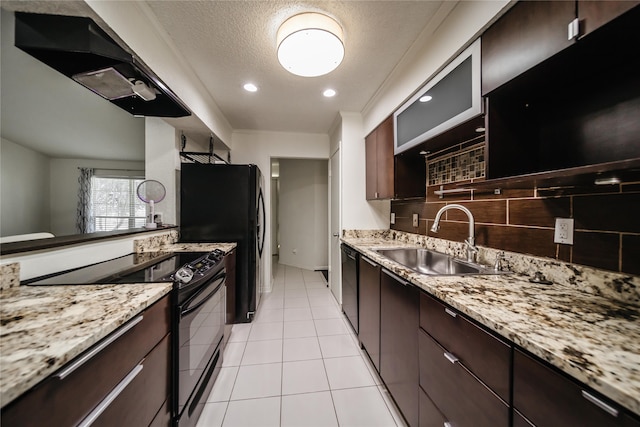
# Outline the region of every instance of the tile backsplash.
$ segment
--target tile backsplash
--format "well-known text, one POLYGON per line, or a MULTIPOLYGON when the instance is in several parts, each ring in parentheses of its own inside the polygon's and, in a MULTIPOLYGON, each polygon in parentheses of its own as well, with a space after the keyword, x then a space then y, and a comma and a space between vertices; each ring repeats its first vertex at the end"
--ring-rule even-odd
POLYGON ((427 185, 438 185, 485 177, 485 152, 484 141, 481 144, 431 160, 427 160, 427 170, 428 172, 427 185))
POLYGON ((391 229, 462 242, 468 235, 468 222, 465 214, 456 210, 449 210, 444 214, 439 234, 431 233, 430 228, 439 209, 449 203, 460 203, 470 209, 476 222, 476 243, 481 246, 549 258, 575 264, 583 265, 616 272, 640 275, 640 181, 601 186, 505 189, 495 194, 494 189, 482 190, 476 189, 463 192, 446 192, 440 197, 440 190, 457 189, 466 182, 477 181, 476 176, 483 176, 485 167, 483 148, 475 145, 440 157, 427 160, 428 175, 426 200, 392 200, 391 212, 395 213, 395 224, 391 224, 391 229), (574 219, 574 245, 554 244, 554 230, 556 217, 574 219), (416 212, 420 217, 418 228, 412 226, 412 216, 416 212))

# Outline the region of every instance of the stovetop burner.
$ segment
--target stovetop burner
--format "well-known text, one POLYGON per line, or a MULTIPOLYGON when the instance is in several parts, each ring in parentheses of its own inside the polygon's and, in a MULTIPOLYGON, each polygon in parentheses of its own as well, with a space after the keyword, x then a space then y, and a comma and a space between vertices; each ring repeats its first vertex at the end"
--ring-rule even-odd
POLYGON ((174 282, 173 274, 188 263, 194 269, 202 269, 211 267, 222 260, 225 254, 218 250, 210 252, 154 252, 138 254, 134 253, 106 261, 62 272, 27 280, 21 284, 34 286, 49 285, 116 284, 162 282, 174 282), (193 263, 200 258, 204 258, 199 263, 193 263))

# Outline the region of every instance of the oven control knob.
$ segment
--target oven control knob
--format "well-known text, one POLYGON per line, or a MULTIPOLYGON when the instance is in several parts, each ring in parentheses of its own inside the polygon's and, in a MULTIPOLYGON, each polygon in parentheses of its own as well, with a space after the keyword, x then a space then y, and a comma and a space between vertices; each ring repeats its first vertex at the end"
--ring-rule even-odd
POLYGON ((182 283, 188 283, 192 280, 193 276, 193 271, 187 268, 183 267, 181 268, 175 272, 175 278, 182 283))

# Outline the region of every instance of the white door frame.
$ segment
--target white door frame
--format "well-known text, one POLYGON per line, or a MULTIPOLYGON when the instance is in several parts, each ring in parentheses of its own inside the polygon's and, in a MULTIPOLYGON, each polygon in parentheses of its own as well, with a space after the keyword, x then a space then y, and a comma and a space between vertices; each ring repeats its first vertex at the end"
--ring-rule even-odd
POLYGON ((342 305, 341 278, 341 257, 340 248, 341 226, 341 179, 340 181, 341 151, 340 149, 341 143, 339 141, 337 150, 330 156, 329 163, 329 236, 329 286, 338 303, 342 305))

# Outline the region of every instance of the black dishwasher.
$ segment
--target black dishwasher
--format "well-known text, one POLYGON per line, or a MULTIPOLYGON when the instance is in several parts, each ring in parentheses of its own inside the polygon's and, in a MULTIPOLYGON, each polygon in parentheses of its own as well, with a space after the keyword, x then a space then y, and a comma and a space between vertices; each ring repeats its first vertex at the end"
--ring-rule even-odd
POLYGON ((342 286, 342 308, 351 325, 356 333, 358 333, 358 295, 359 291, 358 274, 358 264, 357 259, 359 255, 358 252, 341 243, 342 286))

